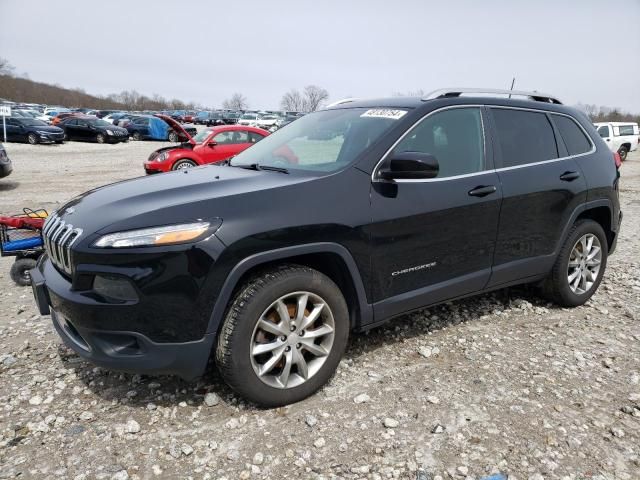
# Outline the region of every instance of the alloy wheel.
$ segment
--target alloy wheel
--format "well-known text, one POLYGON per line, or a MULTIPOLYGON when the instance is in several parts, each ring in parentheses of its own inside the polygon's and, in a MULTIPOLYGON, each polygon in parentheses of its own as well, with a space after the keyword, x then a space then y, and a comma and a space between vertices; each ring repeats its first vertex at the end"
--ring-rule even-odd
POLYGON ((582 236, 574 245, 569 258, 567 273, 567 280, 570 288, 573 293, 580 295, 587 293, 593 286, 597 279, 600 270, 602 258, 602 247, 598 238, 594 235, 590 233, 582 236))
POLYGON ((335 334, 335 321, 328 303, 319 296, 310 292, 300 291, 287 294, 274 301, 261 315, 254 328, 250 342, 250 353, 253 370, 262 382, 274 388, 287 389, 299 386, 315 375, 326 361, 333 346, 335 334))

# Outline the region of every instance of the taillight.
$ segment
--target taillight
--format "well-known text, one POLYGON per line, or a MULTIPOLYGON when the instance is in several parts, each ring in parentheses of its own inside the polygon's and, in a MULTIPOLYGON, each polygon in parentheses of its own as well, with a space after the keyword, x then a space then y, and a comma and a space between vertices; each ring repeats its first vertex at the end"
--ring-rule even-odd
POLYGON ((617 169, 619 169, 622 164, 621 158, 619 154, 616 152, 614 152, 613 155, 615 164, 617 169))

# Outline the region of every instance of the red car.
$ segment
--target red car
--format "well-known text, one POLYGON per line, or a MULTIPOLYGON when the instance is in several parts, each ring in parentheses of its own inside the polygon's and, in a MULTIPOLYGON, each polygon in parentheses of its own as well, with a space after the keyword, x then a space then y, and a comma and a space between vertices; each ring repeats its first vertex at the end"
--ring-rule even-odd
POLYGON ((154 151, 144 163, 145 173, 150 174, 178 170, 223 161, 236 155, 257 142, 269 134, 269 132, 255 127, 229 125, 208 128, 201 131, 192 138, 184 129, 183 132, 189 141, 180 145, 162 148, 154 151))

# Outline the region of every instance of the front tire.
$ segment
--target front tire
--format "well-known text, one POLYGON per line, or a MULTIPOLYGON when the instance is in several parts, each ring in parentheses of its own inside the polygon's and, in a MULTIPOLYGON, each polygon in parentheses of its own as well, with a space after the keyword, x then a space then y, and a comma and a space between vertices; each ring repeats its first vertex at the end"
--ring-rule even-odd
POLYGON ((173 131, 172 131, 169 133, 168 140, 173 143, 177 143, 179 140, 179 138, 177 132, 173 131))
POLYGON ((344 297, 335 283, 322 273, 307 267, 295 265, 286 265, 266 272, 248 281, 240 290, 230 306, 219 335, 216 353, 216 362, 223 378, 230 387, 249 400, 262 406, 273 407, 295 403, 309 396, 325 385, 335 372, 346 347, 349 333, 349 313, 344 297))
POLYGON ((102 134, 100 133, 96 135, 96 142, 100 144, 104 144, 105 142, 105 136, 102 134))
POLYGON ((194 161, 187 159, 176 161, 172 167, 172 170, 180 170, 192 168, 197 166, 197 165, 194 161))
POLYGON ((27 137, 27 140, 30 145, 35 145, 39 143, 39 141, 37 135, 33 133, 29 133, 27 137))
POLYGON ((30 270, 36 267, 36 260, 31 258, 18 258, 13 264, 10 269, 10 276, 15 283, 21 286, 27 286, 31 285, 31 281, 30 270))
POLYGON ((625 161, 627 157, 628 151, 628 150, 626 146, 621 146, 618 151, 619 156, 621 161, 625 161))
POLYGON ((138 132, 134 132, 132 136, 132 138, 134 141, 138 141, 142 140, 142 137, 140 133, 138 132))
POLYGON ((606 235, 600 224, 592 220, 580 220, 572 228, 560 251, 553 268, 543 287, 547 297, 562 307, 574 307, 582 305, 588 301, 598 288, 606 268, 608 253, 608 245, 606 235))

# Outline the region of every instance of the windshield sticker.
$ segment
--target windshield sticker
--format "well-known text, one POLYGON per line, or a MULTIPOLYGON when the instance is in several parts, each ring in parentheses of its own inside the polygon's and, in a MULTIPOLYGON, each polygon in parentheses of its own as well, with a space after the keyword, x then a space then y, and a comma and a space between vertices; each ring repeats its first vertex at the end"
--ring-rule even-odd
POLYGON ((407 112, 406 110, 384 109, 370 109, 361 115, 361 117, 382 118, 388 118, 396 120, 402 118, 407 112))

